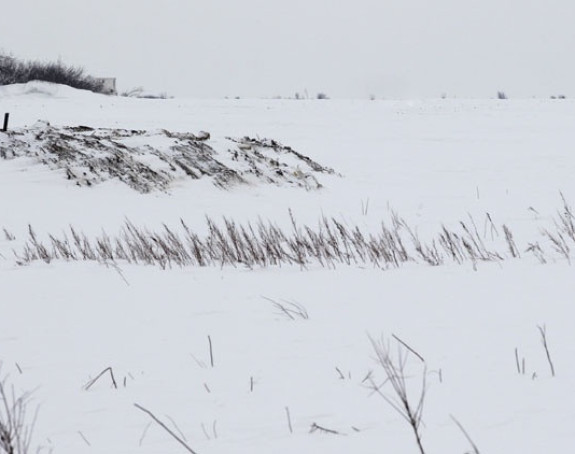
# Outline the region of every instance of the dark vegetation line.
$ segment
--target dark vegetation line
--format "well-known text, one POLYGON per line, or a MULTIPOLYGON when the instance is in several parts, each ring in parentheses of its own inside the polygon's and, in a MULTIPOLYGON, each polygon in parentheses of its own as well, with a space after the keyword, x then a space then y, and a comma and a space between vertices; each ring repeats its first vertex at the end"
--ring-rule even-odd
POLYGON ((42 81, 66 85, 75 88, 89 90, 98 93, 102 93, 104 89, 102 81, 86 74, 83 68, 71 66, 64 63, 60 60, 48 62, 36 61, 27 61, 21 60, 9 55, 0 54, 0 85, 5 85, 21 83, 26 83, 32 81, 42 81))
POLYGON ((575 243, 575 219, 569 206, 565 203, 564 210, 558 213, 554 230, 542 230, 541 244, 536 241, 520 248, 516 243, 511 229, 503 224, 499 229, 487 214, 482 234, 472 217, 466 222, 461 221, 456 229, 443 226, 430 240, 422 241, 416 231, 397 215, 393 214, 389 223, 382 222, 378 233, 368 233, 356 226, 349 226, 334 218, 323 217, 316 227, 298 224, 291 213, 292 228, 282 229, 272 222, 260 220, 256 223, 239 224, 225 217, 220 224, 206 217, 208 233, 201 236, 193 231, 183 221, 177 230, 164 224, 161 230, 153 231, 126 221, 120 232, 113 236, 104 233, 92 239, 71 226, 68 232, 57 235, 48 234, 44 240, 40 239, 31 226, 26 244, 14 253, 19 264, 41 261, 48 263, 56 260, 77 261, 118 262, 159 266, 163 269, 190 266, 244 266, 250 268, 289 265, 305 266, 316 264, 329 268, 338 265, 369 265, 380 269, 396 268, 408 263, 423 263, 435 266, 451 263, 457 264, 470 263, 475 267, 479 262, 498 262, 528 254, 535 256, 541 264, 558 256, 570 262, 570 249, 575 243))

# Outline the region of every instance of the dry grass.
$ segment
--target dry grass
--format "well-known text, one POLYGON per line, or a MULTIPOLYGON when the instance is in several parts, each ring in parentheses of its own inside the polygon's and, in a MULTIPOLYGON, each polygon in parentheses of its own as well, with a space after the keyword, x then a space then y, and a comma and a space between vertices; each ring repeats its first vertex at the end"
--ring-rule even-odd
POLYGON ((30 396, 28 393, 16 394, 14 387, 8 385, 5 379, 0 382, 0 454, 26 454, 30 452, 30 446, 36 418, 36 414, 30 415, 28 411, 29 407, 30 396))
POLYGON ((398 267, 407 262, 424 262, 435 266, 451 259, 457 263, 502 260, 502 255, 487 248, 474 234, 467 230, 460 233, 449 232, 444 228, 438 239, 424 245, 416 234, 399 217, 394 217, 390 226, 382 223, 379 233, 366 233, 356 226, 350 227, 334 218, 323 217, 316 228, 305 225, 299 227, 293 218, 293 230, 287 231, 270 222, 260 220, 256 223, 239 224, 225 217, 220 224, 210 218, 206 218, 208 234, 201 236, 194 232, 182 220, 179 230, 166 225, 160 230, 153 231, 126 221, 120 232, 113 236, 104 233, 95 238, 90 238, 73 227, 61 235, 47 234, 47 240, 40 240, 34 229, 29 225, 28 238, 21 250, 14 252, 20 264, 41 260, 47 263, 57 260, 75 261, 82 260, 136 264, 156 265, 164 269, 176 266, 244 266, 249 268, 288 265, 297 265, 303 267, 316 263, 324 267, 333 268, 338 265, 370 265, 376 268, 398 267))
POLYGON ((409 357, 416 352, 402 341, 398 340, 397 353, 393 354, 389 343, 382 340, 377 340, 370 337, 371 344, 376 355, 376 360, 385 373, 385 382, 378 384, 372 380, 371 385, 373 391, 384 399, 409 425, 414 435, 420 454, 426 454, 422 442, 422 419, 427 387, 426 383, 427 368, 420 354, 415 355, 422 368, 421 373, 422 381, 421 385, 413 396, 413 387, 408 387, 406 367, 409 357))
POLYGON ((559 214, 553 230, 542 230, 542 243, 534 242, 522 247, 518 245, 511 228, 504 224, 498 230, 488 214, 489 227, 480 232, 473 218, 459 222, 456 228, 443 227, 434 235, 430 235, 426 241, 422 240, 417 231, 396 213, 392 213, 390 221, 381 223, 378 232, 369 232, 334 218, 322 217, 315 227, 299 224, 291 213, 291 228, 283 228, 270 221, 261 220, 241 224, 224 217, 220 223, 206 216, 207 234, 195 233, 182 219, 178 228, 165 225, 158 231, 136 225, 128 220, 115 236, 104 233, 91 238, 72 226, 60 235, 46 234, 40 238, 29 225, 28 237, 23 246, 13 251, 20 265, 40 260, 49 263, 55 260, 154 265, 163 269, 191 266, 240 266, 250 268, 291 265, 303 268, 314 265, 329 268, 344 265, 369 266, 380 269, 397 268, 408 263, 419 263, 434 266, 469 263, 475 268, 481 263, 501 261, 522 258, 522 252, 531 252, 539 262, 544 263, 557 258, 571 261, 571 250, 575 242, 575 219, 567 203, 559 214))

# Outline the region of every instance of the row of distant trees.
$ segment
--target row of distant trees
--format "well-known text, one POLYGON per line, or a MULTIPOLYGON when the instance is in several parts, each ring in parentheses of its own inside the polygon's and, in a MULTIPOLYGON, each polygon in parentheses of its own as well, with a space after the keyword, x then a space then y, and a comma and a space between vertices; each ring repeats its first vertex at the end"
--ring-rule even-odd
MULTIPOLYGON (((10 55, 0 53, 0 85, 6 85, 20 83, 25 83, 36 80, 66 85, 75 88, 89 90, 98 93, 103 93, 104 89, 103 82, 99 79, 93 77, 85 73, 84 69, 80 67, 67 65, 60 60, 48 62, 36 61, 26 61, 18 59, 10 55)), ((320 92, 311 97, 305 89, 302 93, 296 92, 293 98, 297 100, 313 99, 324 100, 329 99, 328 95, 324 92, 320 92)), ((127 96, 146 97, 140 96, 134 92, 143 90, 142 88, 138 88, 122 95, 127 96)), ((497 99, 503 100, 508 98, 505 92, 497 91, 497 99)), ((566 99, 565 95, 551 96, 551 99, 566 99)), ((370 95, 370 100, 376 100, 376 95, 370 95)), ((167 95, 162 95, 157 97, 167 98, 167 95)), ((440 97, 447 98, 445 94, 440 97)))
POLYGON ((26 61, 18 59, 10 55, 0 54, 0 85, 6 85, 20 83, 25 83, 36 80, 66 85, 76 88, 88 90, 99 93, 103 92, 104 87, 102 81, 86 74, 83 68, 74 66, 67 65, 60 60, 48 62, 34 61, 26 61))
MULTIPOLYGON (((507 95, 503 91, 499 91, 497 94, 497 99, 503 100, 508 99, 507 95)), ((564 95, 553 95, 549 98, 554 99, 566 99, 566 96, 564 95)))
MULTIPOLYGON (((296 92, 294 98, 299 100, 300 99, 310 99, 310 97, 307 92, 306 90, 302 95, 298 92, 296 92)), ((319 92, 315 97, 316 99, 323 100, 329 99, 329 98, 327 94, 323 92, 319 92)))
MULTIPOLYGON (((504 100, 508 99, 508 98, 507 94, 503 91, 498 91, 497 94, 496 98, 500 100, 504 100)), ((553 95, 549 97, 552 99, 566 99, 566 96, 561 94, 559 95, 553 95)), ((441 97, 444 99, 448 97, 446 96, 448 95, 444 94, 441 97)))
MULTIPOLYGON (((324 100, 329 98, 325 93, 321 92, 314 96, 310 96, 306 91, 302 94, 297 91, 292 99, 300 100, 315 99, 324 100)), ((502 91, 497 91, 496 98, 500 100, 505 100, 509 98, 506 93, 502 91)), ((549 96, 552 99, 566 99, 567 97, 562 94, 549 96)), ((378 99, 376 95, 373 94, 369 96, 369 100, 374 100, 378 99)), ((441 94, 441 98, 446 99, 449 97, 445 94, 441 94)), ((280 99, 283 97, 279 96, 276 98, 280 99)), ((236 98, 239 99, 239 97, 236 98)))

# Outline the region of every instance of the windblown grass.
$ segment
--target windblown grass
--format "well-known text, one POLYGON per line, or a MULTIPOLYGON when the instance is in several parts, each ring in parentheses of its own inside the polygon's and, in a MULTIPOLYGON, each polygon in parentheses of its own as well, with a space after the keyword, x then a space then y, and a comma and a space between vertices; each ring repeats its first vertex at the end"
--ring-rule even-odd
POLYGON ((521 252, 530 252, 542 263, 556 256, 570 260, 570 246, 575 245, 574 214, 565 202, 564 210, 558 213, 554 231, 542 230, 542 236, 549 246, 542 246, 537 242, 521 247, 517 245, 511 230, 506 224, 498 230, 488 214, 492 227, 491 234, 480 234, 473 218, 460 222, 456 228, 443 227, 427 241, 421 240, 416 230, 394 212, 389 222, 382 222, 377 232, 367 232, 356 226, 351 226, 335 218, 322 217, 317 226, 300 225, 291 213, 291 228, 282 228, 270 221, 240 224, 225 217, 219 223, 207 217, 207 234, 201 235, 195 232, 182 220, 178 228, 163 225, 162 230, 149 230, 127 220, 119 233, 111 236, 106 233, 90 238, 70 225, 68 232, 60 235, 47 234, 46 239, 40 239, 33 228, 29 226, 28 238, 20 249, 13 251, 20 265, 40 260, 49 263, 55 260, 113 262, 159 266, 163 269, 190 266, 244 266, 250 268, 289 265, 296 265, 304 268, 312 265, 333 268, 339 265, 370 266, 383 269, 397 268, 407 263, 422 263, 434 266, 469 263, 475 267, 482 262, 497 262, 521 257, 521 252))

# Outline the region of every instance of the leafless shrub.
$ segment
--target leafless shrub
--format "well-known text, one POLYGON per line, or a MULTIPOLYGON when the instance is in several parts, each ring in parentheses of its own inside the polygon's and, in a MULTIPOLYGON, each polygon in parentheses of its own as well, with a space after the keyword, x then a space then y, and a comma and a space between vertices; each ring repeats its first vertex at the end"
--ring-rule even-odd
POLYGON ((76 88, 90 90, 101 94, 104 90, 103 83, 97 79, 86 74, 83 68, 70 66, 65 64, 60 60, 51 62, 31 61, 22 61, 10 55, 4 55, 0 54, 0 85, 4 85, 20 83, 25 83, 36 80, 67 85, 76 88))
POLYGON ((418 358, 418 362, 423 365, 422 375, 422 382, 415 400, 408 391, 406 371, 407 362, 412 349, 407 348, 403 342, 397 343, 397 354, 392 354, 390 344, 383 340, 376 340, 369 337, 378 363, 384 371, 386 378, 382 384, 378 384, 371 378, 371 388, 379 395, 409 424, 415 437, 418 448, 421 454, 425 454, 422 442, 421 428, 424 404, 427 388, 426 383, 427 369, 425 363, 418 358), (387 385, 392 388, 388 393, 383 388, 387 385))

